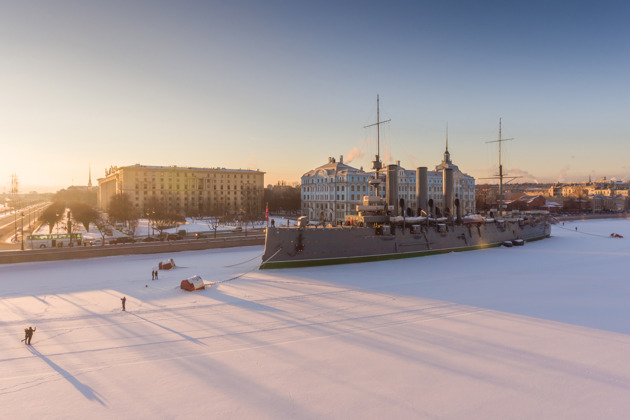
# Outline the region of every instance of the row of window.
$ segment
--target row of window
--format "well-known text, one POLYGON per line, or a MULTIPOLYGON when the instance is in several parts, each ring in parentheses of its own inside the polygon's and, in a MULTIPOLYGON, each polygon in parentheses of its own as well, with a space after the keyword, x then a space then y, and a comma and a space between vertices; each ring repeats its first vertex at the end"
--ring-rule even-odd
MULTIPOLYGON (((188 172, 183 172, 183 178, 188 178, 188 177, 201 179, 206 178, 225 178, 232 178, 237 179, 239 174, 227 174, 207 173, 205 177, 198 173, 193 174, 188 172), (229 176, 232 175, 232 177, 229 176)), ((136 173, 134 174, 136 179, 140 176, 144 178, 146 182, 147 177, 153 177, 153 178, 157 176, 173 178, 175 177, 179 178, 182 174, 182 172, 163 174, 158 175, 154 172, 142 172, 142 174, 136 173)), ((241 179, 250 179, 250 177, 262 177, 262 174, 253 175, 248 173, 245 178, 245 174, 240 174, 241 179)))
MULTIPOLYGON (((366 183, 374 177, 370 174, 365 176, 351 176, 347 177, 341 176, 330 178, 314 177, 316 178, 306 177, 302 178, 302 185, 311 184, 321 184, 340 183, 357 182, 366 183)), ((416 185, 416 176, 408 177, 410 176, 404 177, 401 172, 399 175, 399 183, 416 185)), ((466 178, 455 179, 455 183, 464 186, 474 186, 474 179, 468 177, 466 178)), ((428 178, 428 184, 442 184, 442 176, 432 176, 428 178)))

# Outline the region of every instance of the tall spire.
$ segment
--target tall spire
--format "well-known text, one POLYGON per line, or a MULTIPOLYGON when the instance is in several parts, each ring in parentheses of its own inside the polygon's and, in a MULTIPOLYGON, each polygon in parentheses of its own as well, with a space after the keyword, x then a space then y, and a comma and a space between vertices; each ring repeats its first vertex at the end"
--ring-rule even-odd
POLYGON ((446 151, 448 154, 448 121, 446 124, 446 151))
POLYGON ((89 177, 88 186, 88 190, 91 190, 92 186, 91 175, 91 165, 89 165, 89 177))
POLYGON ((450 156, 450 154, 448 150, 448 122, 446 125, 446 147, 444 155, 444 159, 443 163, 451 163, 450 156))

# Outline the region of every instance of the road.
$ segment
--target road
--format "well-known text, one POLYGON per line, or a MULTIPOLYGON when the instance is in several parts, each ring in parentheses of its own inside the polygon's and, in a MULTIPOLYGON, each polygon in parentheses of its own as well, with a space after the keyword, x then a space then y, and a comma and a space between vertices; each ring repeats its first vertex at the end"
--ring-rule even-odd
POLYGON ((42 209, 43 209, 50 203, 39 203, 21 209, 17 214, 12 214, 12 213, 0 216, 0 250, 13 250, 20 249, 21 244, 17 243, 11 243, 10 241, 21 228, 22 224, 22 213, 24 216, 23 220, 24 226, 24 230, 27 235, 30 231, 29 227, 35 227, 37 219, 42 209))

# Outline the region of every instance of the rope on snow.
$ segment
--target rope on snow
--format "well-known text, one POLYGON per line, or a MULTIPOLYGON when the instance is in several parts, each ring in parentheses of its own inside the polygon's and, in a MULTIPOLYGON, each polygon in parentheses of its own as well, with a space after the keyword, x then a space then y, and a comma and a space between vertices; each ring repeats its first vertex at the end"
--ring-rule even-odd
MULTIPOLYGON (((255 267, 250 270, 230 278, 223 280, 210 283, 210 286, 227 282, 238 279, 239 278, 259 268, 255 267)), ((261 265, 267 262, 274 257, 283 249, 279 248, 274 254, 265 261, 262 262, 261 265)), ((258 257, 259 256, 257 256, 247 261, 250 261, 258 257)), ((242 264, 240 263, 238 264, 234 264, 237 265, 242 264)))
POLYGON ((570 231, 576 233, 598 237, 608 238, 609 237, 615 237, 611 235, 603 235, 590 233, 572 229, 556 225, 558 228, 570 231))
POLYGON ((240 265, 246 263, 262 256, 264 254, 262 253, 248 260, 231 265, 225 266, 225 268, 228 268, 240 265))

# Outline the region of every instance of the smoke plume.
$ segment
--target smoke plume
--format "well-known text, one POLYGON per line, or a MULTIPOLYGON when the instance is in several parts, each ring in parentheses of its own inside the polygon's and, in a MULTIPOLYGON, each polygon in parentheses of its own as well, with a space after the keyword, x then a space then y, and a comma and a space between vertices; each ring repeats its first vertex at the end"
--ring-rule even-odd
POLYGON ((363 154, 360 148, 356 146, 350 150, 350 151, 345 154, 345 163, 348 164, 352 162, 353 160, 362 158, 363 154))

